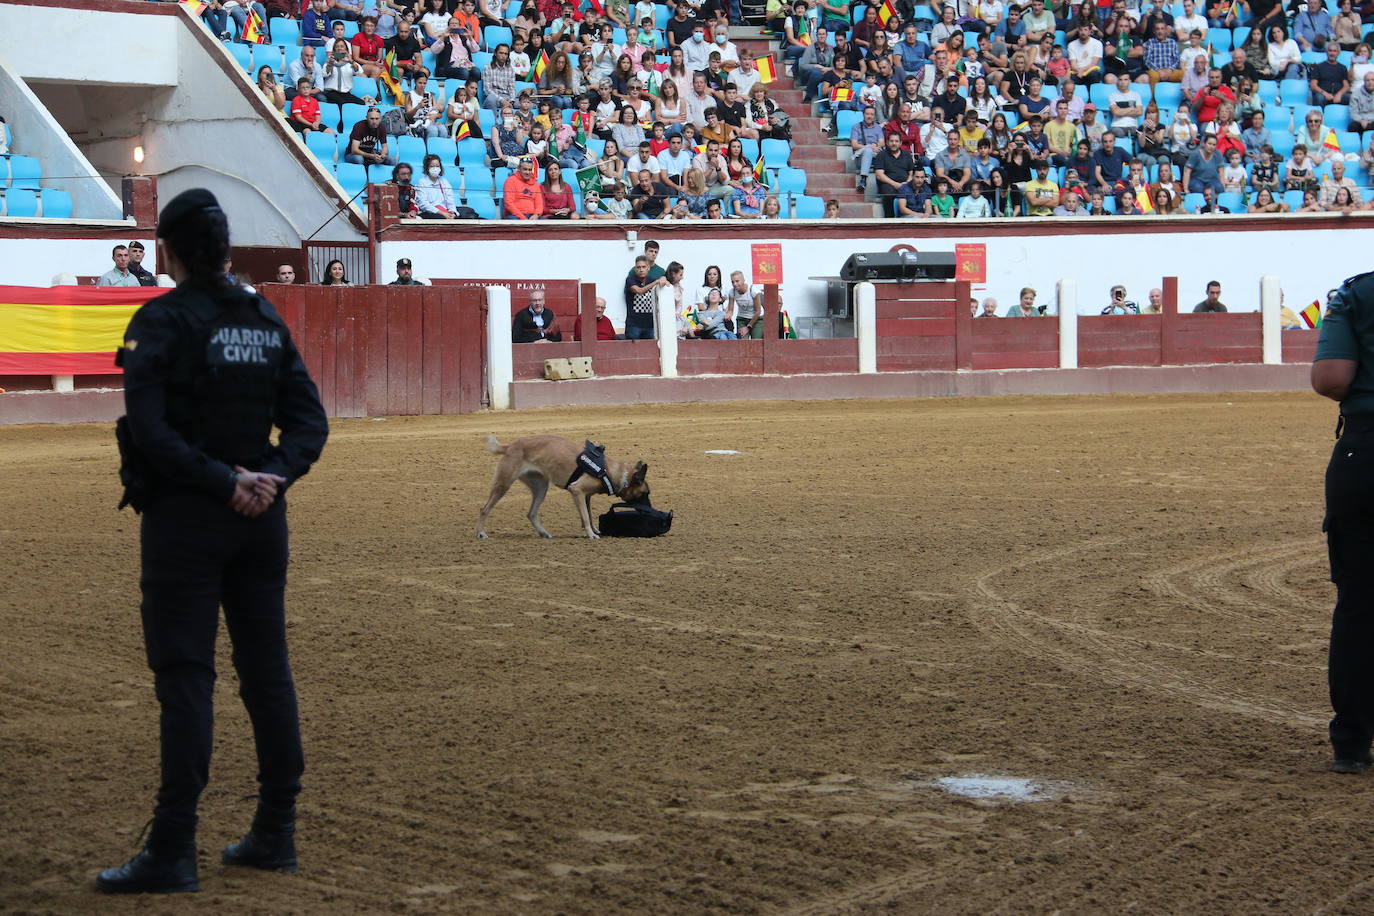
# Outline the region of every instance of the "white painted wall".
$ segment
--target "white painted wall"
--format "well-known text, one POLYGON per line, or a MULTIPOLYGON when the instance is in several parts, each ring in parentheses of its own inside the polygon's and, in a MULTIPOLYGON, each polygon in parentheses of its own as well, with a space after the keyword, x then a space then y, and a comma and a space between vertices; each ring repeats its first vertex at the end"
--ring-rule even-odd
POLYGON ((0 35, 7 36, 2 47, 5 61, 26 80, 103 83, 127 86, 175 86, 178 79, 176 46, 180 22, 168 16, 133 16, 86 10, 78 3, 72 9, 0 4, 0 35))
POLYGON ((71 193, 73 200, 73 219, 123 221, 122 200, 92 166, 61 126, 4 58, 0 55, 0 109, 4 114, 12 139, 11 152, 40 159, 43 167, 42 186, 71 193))
MULTIPOLYGON (((1369 252, 1374 249, 1374 219, 1364 229, 1261 231, 1088 236, 1048 235, 1049 226, 1026 220, 1024 236, 980 238, 975 232, 957 239, 901 239, 923 250, 952 250, 956 243, 986 243, 988 250, 987 283, 975 285, 975 295, 996 297, 1002 310, 1016 302, 1020 288, 1030 285, 1055 312, 1055 283, 1066 276, 1077 280, 1078 313, 1097 315, 1106 304, 1111 285, 1124 284, 1131 299, 1145 306, 1150 288, 1159 285, 1164 275, 1179 276, 1179 310, 1189 310, 1204 297, 1205 284, 1214 278, 1222 284, 1222 300, 1233 312, 1259 310, 1259 276, 1266 273, 1278 274, 1289 307, 1299 310, 1351 275, 1369 268, 1369 252)), ((417 277, 572 279, 595 283, 608 304, 607 313, 619 327, 624 319, 623 282, 645 240, 657 237, 652 227, 644 223, 634 227, 640 241, 632 248, 624 241, 393 241, 380 244, 379 262, 385 266, 404 256, 413 260, 417 277)), ((825 315, 824 284, 807 278, 836 274, 851 252, 888 251, 898 239, 789 239, 784 236, 782 302, 794 318, 825 315)), ((657 263, 681 262, 686 269, 686 285, 695 292, 707 265, 718 265, 726 276, 734 269, 751 270, 750 239, 675 240, 667 233, 657 236, 663 247, 657 263)))

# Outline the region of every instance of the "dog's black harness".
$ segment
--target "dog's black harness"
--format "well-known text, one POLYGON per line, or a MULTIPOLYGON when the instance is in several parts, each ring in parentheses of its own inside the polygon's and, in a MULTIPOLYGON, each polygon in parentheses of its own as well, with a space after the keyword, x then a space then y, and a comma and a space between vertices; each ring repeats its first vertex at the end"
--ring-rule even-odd
POLYGON ((604 453, 604 445, 598 446, 593 444, 590 440, 586 440, 584 450, 578 455, 573 473, 564 486, 565 489, 571 487, 575 481, 585 474, 598 478, 601 482, 607 495, 615 495, 617 491, 610 478, 604 453))

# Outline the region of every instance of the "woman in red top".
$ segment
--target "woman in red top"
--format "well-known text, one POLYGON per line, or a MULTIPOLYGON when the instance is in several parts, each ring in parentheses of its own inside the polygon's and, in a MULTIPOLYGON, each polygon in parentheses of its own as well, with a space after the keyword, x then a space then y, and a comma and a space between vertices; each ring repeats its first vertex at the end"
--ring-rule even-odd
POLYGON ((742 174, 746 172, 753 173, 754 165, 743 154, 742 142, 737 138, 730 141, 726 158, 726 162, 730 185, 737 185, 742 174))
POLYGON ((376 79, 382 71, 382 59, 383 39, 376 34, 376 17, 367 16, 362 19, 362 30, 351 38, 352 54, 353 60, 361 66, 365 77, 376 79))
POLYGON ((546 168, 546 178, 543 191, 543 218, 548 219, 579 219, 574 194, 570 186, 563 180, 561 167, 555 159, 549 159, 546 168))

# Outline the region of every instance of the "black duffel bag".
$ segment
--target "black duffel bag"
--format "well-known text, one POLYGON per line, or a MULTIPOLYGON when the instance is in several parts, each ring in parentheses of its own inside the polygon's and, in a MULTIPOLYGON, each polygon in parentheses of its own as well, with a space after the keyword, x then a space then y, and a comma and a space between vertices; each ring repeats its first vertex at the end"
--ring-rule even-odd
POLYGON ((646 503, 635 504, 617 503, 599 517, 598 527, 602 536, 611 537, 654 537, 667 533, 671 528, 673 513, 656 510, 646 503))

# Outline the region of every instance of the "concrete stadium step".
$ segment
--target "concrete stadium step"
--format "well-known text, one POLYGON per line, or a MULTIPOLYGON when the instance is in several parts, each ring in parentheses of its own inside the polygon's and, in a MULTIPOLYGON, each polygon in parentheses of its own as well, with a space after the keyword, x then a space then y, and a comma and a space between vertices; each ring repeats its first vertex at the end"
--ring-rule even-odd
POLYGON ((863 202, 847 202, 841 199, 839 203, 839 214, 841 218, 881 218, 879 205, 863 202))

